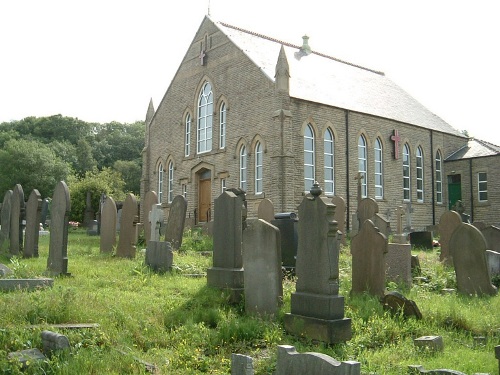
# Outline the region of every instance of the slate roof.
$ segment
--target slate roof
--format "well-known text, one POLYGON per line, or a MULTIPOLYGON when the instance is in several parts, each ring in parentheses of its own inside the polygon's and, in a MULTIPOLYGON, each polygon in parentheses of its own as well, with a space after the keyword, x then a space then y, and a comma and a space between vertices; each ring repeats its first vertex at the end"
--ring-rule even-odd
POLYGON ((274 81, 276 64, 281 46, 283 44, 290 70, 290 96, 295 98, 391 119, 429 129, 462 137, 464 135, 426 108, 382 73, 353 64, 313 51, 310 55, 300 57, 300 46, 280 41, 266 36, 242 29, 220 22, 215 22, 218 28, 258 66, 270 79, 274 81))
POLYGON ((493 156, 500 155, 500 146, 495 145, 488 142, 476 139, 470 139, 466 145, 448 157, 445 161, 453 161, 473 158, 493 156))

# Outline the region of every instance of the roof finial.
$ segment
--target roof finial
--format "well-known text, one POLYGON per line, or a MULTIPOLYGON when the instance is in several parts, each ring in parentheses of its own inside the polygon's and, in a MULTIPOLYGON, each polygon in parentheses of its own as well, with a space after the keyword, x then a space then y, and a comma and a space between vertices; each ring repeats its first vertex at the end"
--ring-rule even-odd
POLYGON ((309 37, 306 35, 305 34, 302 38, 303 40, 303 44, 301 48, 301 51, 306 55, 308 55, 312 53, 312 51, 308 43, 309 37))
POLYGON ((208 16, 210 16, 210 0, 208 0, 208 16))

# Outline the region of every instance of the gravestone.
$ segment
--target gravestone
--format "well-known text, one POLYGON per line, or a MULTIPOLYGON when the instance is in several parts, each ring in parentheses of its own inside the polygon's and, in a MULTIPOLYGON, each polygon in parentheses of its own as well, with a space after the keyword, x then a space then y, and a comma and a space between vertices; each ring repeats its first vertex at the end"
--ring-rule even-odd
POLYGON ((37 189, 33 189, 29 197, 26 207, 26 217, 25 240, 25 245, 23 255, 26 258, 35 257, 39 256, 38 250, 38 246, 40 229, 40 225, 41 211, 42 201, 41 196, 37 189))
POLYGON ((303 199, 299 207, 298 236, 299 240, 296 267, 296 274, 298 278, 296 284, 296 291, 291 294, 291 312, 286 314, 284 318, 285 328, 291 334, 325 342, 330 344, 348 341, 352 336, 350 319, 344 317, 344 297, 339 295, 339 246, 337 224, 333 219, 335 212, 335 208, 330 198, 320 197, 322 191, 316 182, 311 189, 311 194, 307 194, 303 199))
POLYGON ((70 349, 70 343, 68 337, 64 335, 55 332, 44 330, 41 334, 43 349, 44 353, 52 354, 58 351, 70 349))
POLYGON ((90 220, 87 225, 87 229, 86 231, 87 235, 91 236, 95 236, 99 235, 99 224, 98 220, 90 220))
POLYGON ((432 232, 428 231, 414 231, 409 234, 410 238, 410 242, 413 249, 418 248, 428 250, 432 250, 433 248, 433 236, 432 232))
POLYGON ((253 362, 252 357, 240 354, 232 353, 231 358, 231 375, 254 375, 253 362))
POLYGON ((462 224, 462 221, 460 216, 457 212, 453 211, 447 211, 441 215, 439 223, 440 241, 439 239, 441 250, 440 257, 440 261, 448 265, 453 265, 453 261, 451 256, 450 251, 449 243, 452 235, 456 228, 462 224))
POLYGON ((43 226, 43 228, 47 228, 47 220, 50 220, 49 211, 49 207, 50 205, 49 200, 48 198, 44 198, 42 201, 41 213, 41 217, 40 221, 43 226))
POLYGON ((278 352, 276 370, 275 375, 304 375, 308 374, 315 375, 361 375, 361 363, 354 361, 344 361, 340 362, 325 354, 313 352, 302 353, 298 353, 294 346, 286 345, 278 345, 278 352))
POLYGON ((171 246, 172 245, 168 242, 150 240, 148 244, 146 249, 145 260, 145 264, 149 267, 156 272, 166 272, 170 271, 173 263, 173 252, 171 246))
MULTIPOLYGON (((411 375, 425 374, 434 375, 468 375, 464 373, 459 371, 458 371, 447 369, 425 370, 423 366, 419 365, 409 365, 408 367, 409 371, 408 374, 411 375)), ((482 375, 480 374, 474 374, 477 375, 482 375)))
POLYGON ((0 278, 10 275, 14 272, 11 269, 3 264, 0 263, 0 278))
POLYGON ((91 192, 87 190, 86 199, 86 205, 84 213, 83 223, 83 227, 88 228, 86 229, 91 229, 91 226, 93 226, 93 222, 95 217, 95 213, 92 207, 91 196, 91 192))
POLYGON ((444 344, 442 336, 420 336, 422 337, 415 338, 414 341, 414 345, 418 348, 425 349, 434 352, 439 351, 443 351, 444 349, 444 344))
POLYGON ((378 229, 379 227, 379 231, 387 237, 391 234, 391 232, 390 221, 385 217, 379 213, 378 213, 376 214, 375 214, 372 220, 374 224, 378 229))
POLYGON ((237 195, 231 191, 227 190, 214 200, 215 211, 213 229, 213 266, 207 270, 207 285, 209 286, 228 290, 230 293, 230 301, 237 304, 241 299, 244 293, 244 282, 242 254, 242 242, 243 220, 246 216, 244 204, 244 197, 237 195))
POLYGON ((371 220, 366 220, 361 227, 360 231, 351 241, 352 267, 352 288, 351 293, 366 293, 383 298, 385 290, 385 255, 387 252, 387 239, 378 229, 371 220))
POLYGON ((51 278, 17 279, 8 279, 0 278, 0 291, 4 291, 6 292, 23 290, 24 291, 34 291, 39 290, 45 288, 53 288, 53 279, 51 278))
POLYGON ((164 215, 163 210, 161 204, 154 204, 151 209, 148 216, 149 216, 148 220, 150 225, 150 241, 156 241, 156 242, 160 241, 161 234, 161 229, 163 225, 164 221, 164 215))
POLYGON ((9 190, 5 193, 2 205, 0 221, 0 251, 5 252, 9 249, 10 243, 10 236, 11 214, 11 204, 12 194, 13 194, 12 190, 9 190))
POLYGON ((49 274, 53 276, 62 275, 69 275, 67 271, 68 267, 67 247, 68 243, 69 213, 70 215, 70 195, 68 187, 64 181, 60 181, 55 187, 52 199, 51 208, 51 230, 49 246, 49 254, 47 262, 47 270, 49 274))
POLYGON ((475 221, 472 223, 470 223, 481 231, 485 229, 488 225, 484 222, 482 221, 475 221))
POLYGON ((486 240, 480 231, 475 227, 466 223, 462 223, 453 233, 450 240, 450 252, 453 260, 457 282, 457 289, 461 294, 470 295, 493 295, 497 293, 497 288, 491 284, 491 279, 486 259, 486 240))
POLYGON ((394 243, 403 244, 408 244, 407 237, 403 232, 403 217, 405 214, 405 209, 401 206, 397 206, 399 207, 395 210, 396 224, 396 232, 393 236, 393 241, 394 243))
POLYGON ((116 233, 117 211, 115 202, 113 198, 109 196, 107 196, 102 206, 101 215, 100 245, 100 253, 111 253, 116 245, 116 233))
POLYGON ((373 198, 363 198, 359 203, 357 211, 358 220, 360 231, 362 226, 365 221, 369 219, 373 221, 374 216, 378 213, 379 210, 378 205, 373 198))
POLYGON ((121 218, 120 231, 118 244, 116 254, 118 257, 131 258, 135 258, 137 239, 138 207, 136 197, 130 192, 126 197, 123 207, 121 218))
POLYGON ((491 250, 486 250, 486 256, 489 273, 490 277, 492 278, 500 276, 500 252, 496 252, 491 250))
MULTIPOLYGON (((149 213, 154 205, 159 204, 158 199, 157 193, 154 191, 148 191, 145 195, 143 203, 142 212, 143 216, 143 222, 147 223, 149 218, 149 213)), ((150 232, 151 228, 150 225, 144 225, 144 235, 146 243, 147 246, 147 244, 151 238, 151 234, 150 232)))
POLYGON ((170 242, 173 250, 179 249, 182 243, 182 239, 184 231, 187 207, 187 202, 186 198, 182 195, 176 195, 170 205, 169 214, 165 230, 165 241, 170 242))
POLYGON ((486 241, 488 250, 492 250, 496 252, 500 252, 500 227, 491 225, 485 228, 481 231, 486 241))
POLYGON ((422 315, 418 307, 414 301, 410 300, 405 297, 400 293, 395 291, 392 291, 385 294, 382 300, 382 304, 385 310, 389 310, 392 314, 397 315, 402 313, 404 317, 414 317, 417 319, 422 319, 422 315))
POLYGON ((266 315, 276 315, 283 297, 281 265, 281 255, 280 234, 279 229, 262 219, 247 220, 247 227, 243 232, 243 248, 244 280, 245 310, 247 313, 265 316, 266 315))
POLYGON ((23 250, 23 221, 25 218, 25 208, 24 193, 21 185, 17 183, 13 189, 11 204, 11 211, 10 234, 10 254, 17 256, 22 254, 23 250))
POLYGON ((264 198, 259 204, 257 212, 257 217, 270 223, 274 220, 274 206, 271 200, 266 198, 264 198))
POLYGON ((339 196, 335 196, 332 198, 332 202, 335 206, 335 214, 334 219, 338 224, 338 229, 341 233, 341 243, 346 246, 346 205, 345 200, 339 196))
POLYGON ((389 243, 387 248, 387 252, 385 256, 386 272, 386 280, 402 284, 406 287, 411 287, 412 280, 411 259, 411 244, 389 243))
POLYGON ((295 269, 298 244, 298 221, 296 213, 292 212, 282 213, 275 214, 275 219, 271 221, 271 224, 278 228, 280 232, 281 254, 281 266, 288 271, 292 271, 295 269))

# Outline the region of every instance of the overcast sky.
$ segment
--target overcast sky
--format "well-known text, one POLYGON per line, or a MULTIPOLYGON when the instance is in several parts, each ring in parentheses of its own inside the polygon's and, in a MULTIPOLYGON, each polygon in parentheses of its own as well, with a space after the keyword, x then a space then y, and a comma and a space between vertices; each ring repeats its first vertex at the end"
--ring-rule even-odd
POLYGON ((500 26, 498 1, 422 0, 413 2, 397 0, 360 1, 314 0, 307 1, 289 0, 135 0, 0 0, 0 122, 58 114, 74 117, 90 122, 132 122, 144 119, 150 98, 158 106, 208 9, 212 18, 243 28, 295 44, 301 44, 302 36, 307 34, 313 50, 384 72, 388 77, 419 101, 458 130, 467 130, 470 135, 500 145, 500 122, 498 118, 500 78, 500 26))

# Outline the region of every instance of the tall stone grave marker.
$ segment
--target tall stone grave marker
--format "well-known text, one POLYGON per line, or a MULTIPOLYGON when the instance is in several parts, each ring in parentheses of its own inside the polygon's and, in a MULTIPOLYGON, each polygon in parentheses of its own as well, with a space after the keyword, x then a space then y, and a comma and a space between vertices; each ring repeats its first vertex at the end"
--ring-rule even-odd
POLYGON ((160 241, 161 234, 161 228, 164 222, 164 213, 161 204, 156 204, 152 206, 150 213, 149 214, 150 230, 150 241, 156 241, 156 242, 160 241))
POLYGON ((351 240, 352 266, 352 293, 362 293, 367 292, 373 296, 383 297, 385 290, 385 255, 387 252, 387 238, 375 226, 371 220, 366 220, 363 224, 359 233, 351 240))
POLYGON ((487 246, 488 249, 496 252, 500 252, 500 227, 491 225, 490 225, 488 226, 487 226, 483 229, 481 231, 486 240, 487 246))
POLYGON ((159 204, 158 199, 157 193, 154 191, 149 191, 145 194, 144 201, 142 211, 144 216, 143 221, 145 223, 144 228, 144 235, 146 243, 146 245, 149 241, 151 237, 151 226, 146 224, 148 224, 149 217, 149 215, 154 205, 159 204))
POLYGON ((67 275, 68 263, 67 250, 70 207, 70 195, 68 187, 64 181, 60 181, 56 186, 53 195, 51 206, 51 230, 49 246, 49 255, 47 263, 47 270, 50 275, 54 276, 63 275, 67 275))
POLYGON ((102 253, 111 253, 116 245, 116 233, 117 211, 116 204, 113 198, 109 196, 107 196, 104 201, 101 212, 100 251, 102 253))
POLYGON ((116 255, 120 257, 129 258, 135 258, 137 239, 138 207, 137 200, 135 196, 131 193, 129 193, 126 198, 122 210, 119 239, 116 255))
POLYGON ((92 228, 92 222, 94 221, 95 217, 95 213, 92 207, 92 195, 90 191, 87 191, 86 198, 86 206, 84 214, 83 223, 82 223, 85 228, 92 228))
POLYGON ((166 272, 170 271, 173 263, 173 253, 170 242, 157 241, 155 240, 150 240, 148 244, 146 249, 145 260, 145 264, 149 267, 156 272, 166 272))
POLYGON ((169 214, 165 230, 165 241, 170 242, 173 250, 179 249, 182 243, 182 239, 184 230, 187 208, 187 201, 185 197, 181 195, 176 195, 170 205, 169 214))
POLYGON ((400 206, 395 210, 396 224, 396 232, 393 236, 393 241, 394 243, 403 244, 407 244, 407 237, 403 232, 403 217, 405 214, 405 209, 401 206, 400 206))
POLYGON ((43 228, 47 228, 47 219, 51 220, 50 219, 49 212, 49 199, 47 198, 42 199, 41 216, 40 221, 43 226, 43 228))
POLYGON ((296 274, 298 278, 296 285, 296 291, 291 294, 291 312, 284 316, 285 329, 292 334, 328 343, 336 343, 348 341, 352 336, 350 319, 344 317, 344 297, 339 295, 339 245, 337 229, 337 224, 334 220, 335 207, 330 198, 320 197, 322 192, 317 183, 311 188, 311 194, 306 195, 299 207, 298 235, 299 239, 296 267, 296 274))
POLYGON ((244 281, 245 309, 247 313, 262 315, 274 315, 278 310, 283 297, 281 263, 281 255, 280 234, 279 229, 262 219, 247 220, 247 227, 243 232, 243 249, 244 281))
POLYGON ((2 205, 0 220, 1 229, 0 232, 0 251, 4 252, 7 251, 10 245, 10 235, 11 213, 11 203, 13 191, 9 190, 5 193, 2 205))
POLYGON ((213 266, 207 270, 207 285, 213 287, 224 289, 228 289, 231 293, 231 301, 235 303, 239 302, 244 292, 243 286, 244 282, 242 254, 242 235, 244 208, 244 204, 243 197, 238 196, 231 191, 226 190, 214 202, 215 207, 213 245, 213 266))
POLYGON ((274 206, 271 200, 267 198, 265 198, 259 203, 258 210, 258 215, 257 213, 258 218, 266 221, 269 223, 275 219, 274 215, 274 206))
POLYGON ((346 245, 346 204, 344 198, 337 196, 332 197, 332 202, 335 206, 335 214, 334 219, 338 224, 338 229, 341 233, 341 241, 343 245, 346 245))
POLYGON ((26 217, 25 240, 25 245, 23 254, 25 258, 35 257, 39 256, 38 250, 38 246, 40 226, 41 210, 42 202, 41 195, 37 189, 33 189, 29 197, 26 207, 26 217))
POLYGON ((364 222, 369 219, 373 221, 373 217, 377 214, 379 210, 378 205, 373 198, 365 198, 360 201, 358 206, 357 213, 359 224, 360 231, 364 222))
POLYGON ((10 236, 10 255, 18 255, 22 254, 23 250, 23 221, 25 218, 25 208, 24 193, 21 184, 16 184, 13 190, 12 198, 11 203, 11 213, 10 236))
POLYGON ((412 282, 412 272, 411 265, 412 261, 411 246, 407 241, 407 237, 403 233, 403 220, 404 210, 402 206, 400 206, 395 210, 396 222, 396 232, 393 236, 393 242, 388 244, 388 250, 385 257, 386 269, 386 274, 387 280, 403 284, 407 287, 410 287, 412 282))
POLYGON ((450 240, 450 252, 453 260, 457 282, 457 289, 461 294, 470 295, 493 295, 497 293, 497 288, 492 285, 486 258, 486 242, 484 237, 478 229, 470 224, 466 223, 461 223, 453 233, 450 240))
POLYGON ((453 265, 453 261, 450 252, 450 248, 449 243, 452 235, 456 228, 462 224, 462 220, 460 215, 454 211, 447 211, 441 215, 439 223, 440 241, 441 252, 440 253, 440 261, 446 263, 444 264, 453 265))

